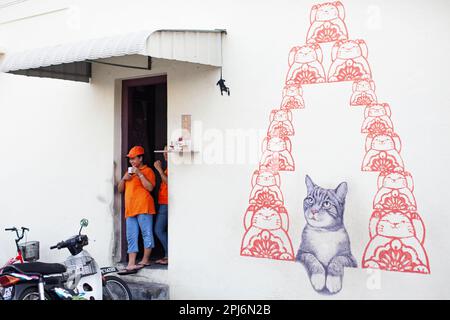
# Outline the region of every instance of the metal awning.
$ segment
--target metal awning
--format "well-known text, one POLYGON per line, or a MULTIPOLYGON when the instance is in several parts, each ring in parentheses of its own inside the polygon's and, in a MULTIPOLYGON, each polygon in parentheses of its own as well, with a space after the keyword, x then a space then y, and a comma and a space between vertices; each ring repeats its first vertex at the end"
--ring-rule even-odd
MULTIPOLYGON (((150 57, 182 61, 221 67, 222 63, 222 35, 227 31, 220 29, 214 30, 168 30, 146 31, 117 36, 94 39, 73 43, 35 49, 14 53, 6 53, 0 68, 1 72, 32 76, 54 78, 78 81, 88 82, 92 75, 91 63, 105 63, 97 60, 107 58, 131 55, 142 55, 150 57)), ((148 68, 129 66, 140 69, 150 69, 150 62, 148 68)), ((110 64, 117 66, 124 65, 110 64)))

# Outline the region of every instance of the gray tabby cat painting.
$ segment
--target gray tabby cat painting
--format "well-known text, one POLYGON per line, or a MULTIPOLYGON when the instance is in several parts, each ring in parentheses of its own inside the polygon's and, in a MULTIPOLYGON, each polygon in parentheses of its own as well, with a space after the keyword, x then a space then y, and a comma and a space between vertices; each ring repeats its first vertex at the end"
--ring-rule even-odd
POLYGON ((307 174, 305 181, 307 188, 307 196, 304 200, 304 214, 307 223, 303 230, 301 243, 298 252, 296 260, 303 264, 306 269, 312 285, 317 292, 324 294, 334 294, 339 292, 342 287, 342 281, 344 273, 344 267, 357 267, 357 263, 351 252, 349 237, 344 225, 343 220, 345 201, 347 190, 347 183, 343 182, 338 185, 336 189, 324 189, 314 183, 307 174))

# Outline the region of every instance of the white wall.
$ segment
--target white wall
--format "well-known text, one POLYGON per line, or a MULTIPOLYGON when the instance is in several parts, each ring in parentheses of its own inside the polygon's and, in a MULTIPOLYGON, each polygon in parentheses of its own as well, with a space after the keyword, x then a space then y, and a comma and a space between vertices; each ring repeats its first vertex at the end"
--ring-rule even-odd
MULTIPOLYGON (((5 174, 1 175, 1 227, 24 224, 31 227, 33 236, 42 240, 44 247, 69 235, 81 217, 90 218, 89 234, 96 240, 88 249, 105 264, 110 260, 112 246, 113 160, 117 158, 114 125, 118 115, 114 108, 114 80, 139 75, 135 72, 96 66, 92 85, 0 74, 0 162, 5 174)), ((125 8, 108 5, 106 1, 73 1, 79 15, 78 29, 66 21, 70 11, 0 25, 0 46, 12 50, 140 29, 183 28, 207 29, 224 28, 228 30, 224 48, 224 76, 231 89, 231 97, 221 97, 215 84, 219 76, 218 70, 186 64, 158 61, 154 71, 168 74, 168 106, 169 132, 179 127, 181 113, 192 114, 193 121, 201 121, 204 133, 213 128, 223 132, 228 129, 267 130, 269 111, 280 104, 282 86, 287 69, 287 56, 291 46, 303 44, 308 26, 310 8, 315 1, 229 1, 226 7, 218 1, 174 1, 158 2, 136 1, 125 8)), ((450 298, 447 226, 450 220, 446 211, 450 176, 446 165, 449 159, 450 111, 447 72, 450 66, 446 56, 450 47, 446 33, 450 26, 448 2, 444 1, 344 1, 350 38, 364 38, 369 46, 369 58, 379 98, 389 103, 393 111, 392 118, 404 145, 402 155, 415 180, 415 196, 427 229, 425 245, 430 259, 431 275, 382 272, 380 290, 367 289, 368 271, 361 269, 347 269, 343 289, 336 298, 450 298)), ((250 190, 250 178, 256 164, 177 164, 180 159, 174 154, 171 165, 170 188, 170 264, 169 273, 171 298, 271 298, 298 299, 335 298, 321 296, 313 292, 303 268, 297 263, 245 258, 238 255, 243 231, 242 220, 250 190)), ((292 140, 297 168, 294 173, 282 173, 282 187, 291 220, 290 234, 296 251, 304 223, 301 205, 306 190, 303 182, 306 172, 323 187, 333 187, 345 179, 349 185, 346 213, 346 225, 352 241, 353 252, 359 262, 368 239, 368 224, 377 175, 360 172, 364 141, 359 131, 363 117, 362 110, 348 107, 351 83, 304 87, 306 110, 294 111, 295 136, 292 140)), ((12 254, 12 238, 0 232, 0 260, 12 254)), ((194 157, 196 162, 222 147, 217 141, 203 141, 202 152, 194 157)), ((44 259, 57 257, 44 252, 44 259)))

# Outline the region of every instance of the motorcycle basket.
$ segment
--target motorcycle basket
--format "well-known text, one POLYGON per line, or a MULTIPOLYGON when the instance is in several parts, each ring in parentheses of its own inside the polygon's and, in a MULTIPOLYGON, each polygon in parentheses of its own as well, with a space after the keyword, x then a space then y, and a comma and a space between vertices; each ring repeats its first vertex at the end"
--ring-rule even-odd
POLYGON ((19 243, 19 248, 22 254, 24 261, 31 262, 33 262, 39 260, 40 255, 39 242, 37 241, 30 241, 20 244, 19 243))

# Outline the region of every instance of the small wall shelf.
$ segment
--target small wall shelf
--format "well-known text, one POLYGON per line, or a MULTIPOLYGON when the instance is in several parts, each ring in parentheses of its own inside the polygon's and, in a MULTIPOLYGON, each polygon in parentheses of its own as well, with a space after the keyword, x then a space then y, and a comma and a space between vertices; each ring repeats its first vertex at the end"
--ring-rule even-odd
POLYGON ((163 152, 171 153, 188 154, 194 154, 199 153, 199 151, 193 150, 178 150, 180 151, 174 150, 166 150, 168 151, 162 150, 155 150, 154 153, 165 153, 163 152))

